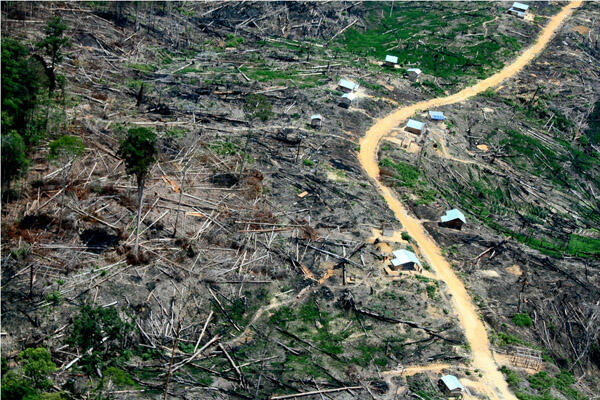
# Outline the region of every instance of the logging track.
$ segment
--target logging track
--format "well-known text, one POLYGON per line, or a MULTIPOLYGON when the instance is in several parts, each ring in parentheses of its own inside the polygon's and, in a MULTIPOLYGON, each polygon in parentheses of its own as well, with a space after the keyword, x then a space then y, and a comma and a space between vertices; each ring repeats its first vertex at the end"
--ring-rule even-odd
POLYGON ((434 269, 437 278, 446 282, 448 292, 452 295, 452 302, 467 341, 471 348, 473 360, 472 367, 481 370, 481 387, 485 389, 487 396, 492 399, 517 399, 510 390, 493 357, 486 329, 477 312, 476 308, 463 283, 456 275, 449 264, 442 255, 440 249, 435 242, 425 231, 420 221, 409 214, 406 208, 398 199, 390 188, 385 186, 378 180, 379 172, 377 153, 380 141, 391 133, 391 131, 416 113, 436 107, 462 102, 516 75, 544 49, 564 20, 569 17, 574 9, 580 6, 581 1, 572 1, 556 14, 543 29, 533 45, 527 49, 512 62, 497 73, 452 95, 424 101, 398 109, 389 115, 377 121, 360 140, 359 162, 404 228, 416 242, 422 255, 434 269))

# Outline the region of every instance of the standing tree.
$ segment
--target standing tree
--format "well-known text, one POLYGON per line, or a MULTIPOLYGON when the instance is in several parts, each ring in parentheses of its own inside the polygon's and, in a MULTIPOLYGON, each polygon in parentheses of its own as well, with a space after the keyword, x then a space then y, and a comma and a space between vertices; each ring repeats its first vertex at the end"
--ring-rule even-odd
POLYGON ((56 87, 57 77, 55 71, 56 65, 63 60, 63 48, 69 46, 69 39, 63 36, 67 27, 60 17, 54 17, 48 21, 45 31, 46 37, 37 43, 37 47, 44 50, 45 55, 50 58, 50 66, 42 59, 42 62, 49 80, 49 93, 51 96, 56 87))
POLYGON ((60 234, 64 210, 64 201, 66 190, 73 165, 77 157, 83 154, 85 150, 85 146, 81 138, 74 136, 65 135, 49 143, 49 153, 48 158, 52 161, 63 165, 62 173, 63 181, 63 192, 61 196, 61 207, 58 230, 60 234))
POLYGON ((39 100, 40 83, 44 81, 44 74, 43 69, 39 62, 29 56, 29 50, 18 41, 10 38, 2 38, 1 70, 2 114, 1 120, 3 132, 10 132, 14 130, 21 136, 26 146, 35 145, 40 138, 35 130, 30 127, 30 123, 39 100))
POLYGON ((21 136, 13 131, 13 132, 7 134, 3 134, 1 138, 1 150, 2 154, 1 161, 1 183, 5 193, 8 193, 11 181, 20 176, 26 171, 29 163, 25 153, 25 145, 21 136))
POLYGON ((138 188, 138 200, 136 230, 136 235, 134 249, 135 256, 139 258, 139 236, 140 220, 145 180, 150 169, 155 160, 157 152, 156 142, 157 142, 156 134, 152 130, 143 127, 135 128, 129 130, 126 138, 122 141, 119 151, 119 155, 124 159, 127 173, 131 176, 135 176, 138 188))

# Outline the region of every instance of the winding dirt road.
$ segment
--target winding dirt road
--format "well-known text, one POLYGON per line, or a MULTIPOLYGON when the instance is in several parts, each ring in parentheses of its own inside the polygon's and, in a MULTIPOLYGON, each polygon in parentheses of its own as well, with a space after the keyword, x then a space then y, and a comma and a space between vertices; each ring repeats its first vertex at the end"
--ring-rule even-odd
POLYGON ((473 357, 472 367, 480 370, 483 376, 480 381, 488 393, 482 393, 493 399, 516 399, 509 388, 493 357, 486 329, 478 314, 474 305, 462 281, 458 278, 434 241, 425 231, 419 220, 409 215, 406 209, 389 188, 378 182, 379 170, 377 158, 377 150, 381 139, 390 134, 393 128, 397 127, 414 114, 434 107, 452 104, 463 101, 487 89, 498 85, 503 81, 514 76, 520 71, 543 50, 563 21, 571 15, 573 9, 580 6, 581 1, 574 1, 565 6, 558 14, 554 16, 544 28, 535 43, 502 70, 486 79, 479 82, 452 95, 424 101, 398 109, 372 126, 360 141, 360 150, 358 158, 363 168, 383 196, 389 207, 420 248, 422 255, 434 269, 437 278, 444 281, 452 298, 453 305, 472 351, 473 357))

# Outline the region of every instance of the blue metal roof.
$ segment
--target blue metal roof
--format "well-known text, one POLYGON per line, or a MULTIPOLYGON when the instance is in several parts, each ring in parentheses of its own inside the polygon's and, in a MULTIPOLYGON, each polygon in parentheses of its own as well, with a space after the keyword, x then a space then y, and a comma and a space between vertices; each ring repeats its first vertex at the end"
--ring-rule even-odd
POLYGON ((406 126, 408 128, 416 129, 420 131, 424 128, 425 124, 422 122, 410 119, 409 119, 406 126))
POLYGON ((338 83, 338 86, 346 88, 350 90, 354 90, 358 88, 359 86, 359 85, 353 82, 342 78, 338 83))
POLYGON ((396 64, 398 62, 398 58, 397 56, 387 55, 386 56, 385 61, 388 62, 390 62, 396 64))
POLYGON ((456 219, 460 219, 463 223, 466 223, 466 219, 463 213, 457 209, 451 209, 453 210, 448 210, 445 215, 441 216, 441 222, 446 222, 451 221, 456 219))
POLYGON ((400 249, 402 250, 397 250, 393 252, 395 259, 392 260, 392 264, 396 265, 395 266, 408 263, 409 262, 415 263, 416 264, 421 265, 420 261, 418 259, 414 253, 404 249, 400 249))
POLYGON ((519 10, 523 10, 524 11, 528 10, 529 6, 525 4, 518 2, 514 2, 511 8, 519 10))
POLYGON ((312 120, 316 119, 321 120, 323 119, 321 115, 322 114, 315 114, 311 116, 311 120, 312 120))
POLYGON ((443 112, 437 111, 429 111, 430 118, 434 120, 445 120, 445 117, 443 112))
POLYGON ((447 388, 451 391, 457 389, 463 390, 464 389, 463 385, 459 382, 458 378, 452 375, 446 375, 439 379, 441 379, 441 380, 447 388))

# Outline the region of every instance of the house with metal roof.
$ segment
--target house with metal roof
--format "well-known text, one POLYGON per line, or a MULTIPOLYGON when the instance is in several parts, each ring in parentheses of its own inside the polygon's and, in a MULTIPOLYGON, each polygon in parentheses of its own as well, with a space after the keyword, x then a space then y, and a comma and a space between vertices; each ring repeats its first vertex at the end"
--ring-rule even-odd
POLYGON ((517 2, 514 2, 508 12, 513 15, 515 15, 521 18, 525 18, 525 16, 528 10, 529 6, 525 4, 517 2))
POLYGON ((338 88, 343 91, 343 92, 348 93, 355 91, 359 86, 358 84, 343 78, 339 80, 338 84, 338 88))
POLYGON ((404 270, 413 270, 420 271, 422 266, 420 262, 414 253, 404 249, 400 249, 402 250, 397 250, 392 253, 394 257, 391 261, 392 269, 393 271, 404 270))
POLYGON ((430 119, 435 120, 441 121, 445 120, 445 117, 443 112, 439 111, 429 111, 429 115, 430 119))
POLYGON ((466 219, 464 215, 460 210, 456 209, 452 209, 447 211, 446 210, 446 214, 441 216, 439 225, 441 226, 448 227, 460 230, 462 227, 462 225, 466 223, 466 219))
POLYGON ((450 375, 446 375, 441 377, 438 381, 438 385, 441 391, 448 396, 462 396, 464 389, 463 385, 460 382, 456 376, 450 375))
POLYGON ((384 64, 384 65, 388 67, 395 67, 398 63, 398 58, 397 56, 387 55, 386 56, 384 64))
POLYGON ((352 102, 355 98, 355 94, 353 93, 344 93, 340 98, 338 104, 341 107, 345 108, 349 108, 352 102))
POLYGON ((408 69, 407 70, 408 76, 411 81, 418 81, 422 72, 419 68, 410 68, 408 69))
POLYGON ((425 123, 411 119, 408 120, 408 121, 405 129, 411 133, 420 134, 424 133, 425 129, 425 123))
POLYGON ((323 118, 321 114, 315 114, 311 116, 311 126, 315 128, 319 128, 322 126, 322 122, 323 118))

